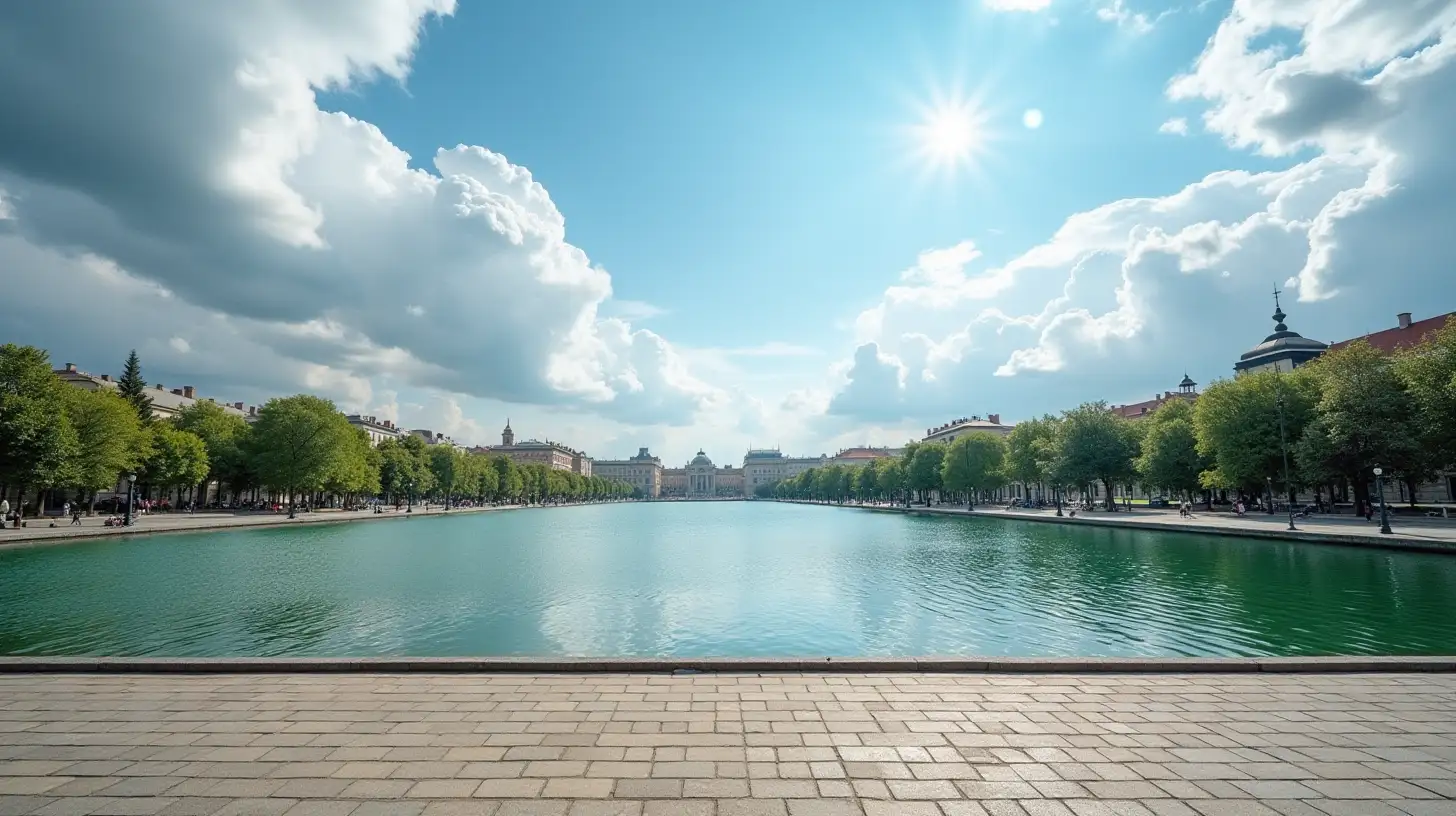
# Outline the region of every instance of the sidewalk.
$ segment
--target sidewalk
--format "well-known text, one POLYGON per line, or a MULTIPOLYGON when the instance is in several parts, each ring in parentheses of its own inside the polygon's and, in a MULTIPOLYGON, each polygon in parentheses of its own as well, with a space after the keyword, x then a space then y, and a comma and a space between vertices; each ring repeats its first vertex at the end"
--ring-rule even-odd
POLYGON ((1056 517, 1054 509, 1007 509, 1001 506, 985 505, 970 513, 964 506, 936 505, 932 507, 846 504, 842 506, 886 512, 938 515, 974 515, 980 517, 1092 526, 1170 530, 1195 533, 1426 550, 1456 553, 1456 520, 1402 518, 1391 518, 1392 535, 1380 535, 1378 520, 1370 522, 1355 516, 1318 516, 1308 519, 1295 519, 1295 532, 1288 531, 1289 517, 1283 514, 1251 513, 1238 517, 1229 512, 1211 512, 1195 511, 1192 518, 1183 518, 1174 510, 1131 509, 1110 513, 1104 510, 1078 511, 1076 516, 1056 517))
MULTIPOLYGON (((69 519, 49 517, 27 519, 28 526, 18 529, 8 526, 0 531, 0 549, 16 546, 26 546, 108 536, 137 535, 154 533, 268 526, 373 521, 444 515, 448 514, 438 504, 427 509, 417 504, 412 513, 388 509, 379 515, 367 510, 349 511, 327 509, 306 513, 299 512, 295 519, 289 519, 286 513, 244 512, 155 513, 134 516, 134 524, 130 527, 103 527, 107 514, 100 513, 92 517, 83 517, 82 526, 70 526, 69 519), (58 526, 48 527, 52 521, 58 526)), ((450 509, 448 515, 517 508, 513 506, 450 509)))

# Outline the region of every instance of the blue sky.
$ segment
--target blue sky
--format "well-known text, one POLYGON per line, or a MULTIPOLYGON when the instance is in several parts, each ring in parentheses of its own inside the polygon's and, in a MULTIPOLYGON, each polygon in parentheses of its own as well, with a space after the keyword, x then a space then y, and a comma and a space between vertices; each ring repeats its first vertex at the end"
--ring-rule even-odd
POLYGON ((1456 119, 1456 0, 955 0, 692 4, 676 2, 321 0, 305 5, 237 1, 220 11, 156 0, 117 6, 58 0, 0 7, 0 120, 26 124, 0 130, 0 319, 9 340, 33 343, 97 373, 114 370, 135 346, 150 379, 249 404, 302 390, 329 396, 342 407, 488 444, 509 416, 520 437, 550 437, 607 457, 649 446, 672 463, 703 448, 723 463, 755 444, 814 454, 857 443, 899 444, 954 416, 996 413, 1011 421, 1092 401, 1133 402, 1174 386, 1186 371, 1202 384, 1230 374, 1233 360, 1271 330, 1271 289, 1283 287, 1293 329, 1331 341, 1391 326, 1398 311, 1426 317, 1456 309, 1447 260, 1456 164, 1445 145, 1456 119), (961 160, 929 161, 931 143, 961 160))

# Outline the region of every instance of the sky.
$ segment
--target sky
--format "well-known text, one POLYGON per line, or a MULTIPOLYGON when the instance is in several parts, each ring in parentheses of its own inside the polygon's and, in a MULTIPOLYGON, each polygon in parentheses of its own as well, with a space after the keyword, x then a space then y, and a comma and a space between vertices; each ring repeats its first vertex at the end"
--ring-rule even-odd
POLYGON ((519 437, 555 440, 607 459, 648 447, 674 465, 702 449, 723 465, 753 446, 812 456, 859 444, 901 444, 952 418, 995 413, 1008 423, 1096 400, 1133 403, 1174 387, 1186 372, 1202 385, 1231 375, 1233 360, 1272 331, 1273 291, 1280 288, 1291 329, 1330 342, 1390 327, 1399 311, 1421 318, 1456 310, 1449 224, 1456 223, 1456 162, 1447 144, 1456 120, 1456 0, 803 0, 795 3, 554 0, 242 0, 228 4, 47 2, 0 5, 0 341, 35 344, 91 373, 116 373, 135 347, 148 380, 250 405, 301 391, 329 396, 342 408, 491 445, 508 419, 519 437))

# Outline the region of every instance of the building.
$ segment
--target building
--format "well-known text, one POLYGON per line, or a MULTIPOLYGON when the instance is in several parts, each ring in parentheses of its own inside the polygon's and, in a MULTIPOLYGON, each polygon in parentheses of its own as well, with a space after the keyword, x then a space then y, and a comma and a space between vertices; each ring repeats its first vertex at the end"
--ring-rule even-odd
POLYGON ((827 464, 853 467, 871 463, 879 459, 898 457, 903 454, 903 449, 895 449, 884 447, 852 447, 840 451, 828 459, 827 464))
POLYGON ((1342 349, 1356 342, 1363 340, 1377 350, 1387 354, 1419 344, 1437 330, 1445 326, 1448 320, 1456 316, 1455 312, 1413 322, 1411 312, 1397 314, 1397 325, 1391 328, 1331 344, 1330 350, 1342 349))
POLYGON ((648 447, 639 448, 637 455, 625 460, 599 460, 592 464, 593 472, 597 475, 629 484, 644 497, 656 498, 662 495, 663 483, 663 468, 660 458, 650 454, 648 447))
POLYGON ((717 468, 701 448, 685 468, 687 478, 686 487, 686 495, 690 498, 714 497, 718 495, 717 488, 717 468))
POLYGON ((1267 336, 1262 342, 1243 354, 1234 366, 1236 375, 1269 370, 1288 372, 1318 357, 1328 349, 1328 344, 1319 341, 1306 338, 1288 328, 1284 321, 1287 316, 1280 307, 1277 289, 1275 293, 1276 310, 1272 317, 1276 324, 1274 333, 1267 336))
POLYGON ((949 443, 959 437, 972 432, 987 432, 1003 437, 1008 436, 1015 425, 1001 424, 1000 414, 990 414, 984 419, 978 416, 966 417, 954 420, 939 427, 927 429, 926 434, 921 441, 949 443))
POLYGON ((374 416, 365 416, 356 414, 345 416, 350 425, 363 431, 368 435, 371 445, 377 445, 387 439, 398 439, 405 435, 404 431, 398 427, 390 420, 379 420, 374 416))
POLYGON ((742 495, 753 496, 760 485, 776 483, 805 471, 826 465, 829 461, 827 456, 821 455, 817 457, 785 457, 779 449, 751 449, 745 455, 742 466, 743 488, 742 495))
MULTIPOLYGON (((192 385, 167 390, 160 382, 146 389, 146 396, 151 400, 153 416, 158 419, 167 419, 177 416, 183 409, 202 402, 217 402, 209 398, 199 397, 192 385)), ((109 375, 93 375, 80 370, 72 363, 66 363, 63 368, 52 372, 61 380, 71 386, 91 390, 106 388, 117 390, 120 385, 109 375)), ((243 402, 217 403, 227 413, 252 421, 257 419, 256 405, 245 410, 243 402)))
POLYGON ((659 495, 663 497, 682 497, 686 495, 687 485, 687 472, 685 466, 676 468, 664 468, 662 476, 662 487, 659 495))
POLYGON ((575 473, 584 476, 590 476, 593 472, 593 462, 586 454, 561 444, 549 441, 528 440, 517 443, 508 419, 502 434, 502 445, 487 448, 489 453, 504 456, 520 464, 542 464, 552 469, 575 473))
POLYGON ((1144 418, 1166 403, 1178 400, 1185 400, 1191 402, 1197 399, 1198 394, 1195 382, 1186 374, 1179 384, 1177 391, 1166 391, 1161 395, 1147 401, 1123 405, 1115 405, 1110 409, 1113 413, 1126 419, 1137 420, 1144 418))

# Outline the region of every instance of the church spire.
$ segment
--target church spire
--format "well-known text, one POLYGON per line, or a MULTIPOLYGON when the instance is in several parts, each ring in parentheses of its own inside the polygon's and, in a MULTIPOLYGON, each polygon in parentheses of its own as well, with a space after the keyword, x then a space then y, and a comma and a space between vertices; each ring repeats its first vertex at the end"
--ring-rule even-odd
POLYGON ((1288 327, 1284 322, 1287 316, 1282 310, 1279 299, 1281 291, 1276 287, 1273 293, 1276 305, 1275 313, 1271 317, 1276 323, 1276 332, 1288 331, 1288 327))

